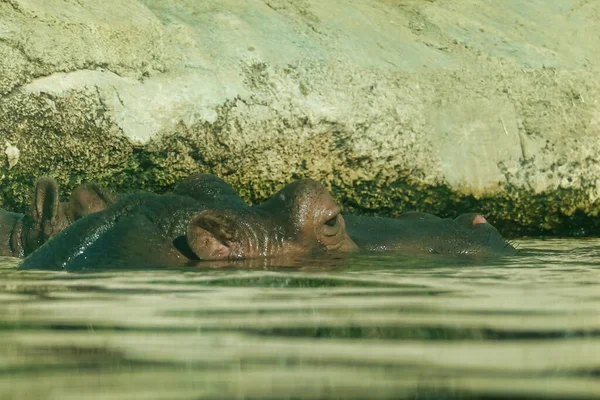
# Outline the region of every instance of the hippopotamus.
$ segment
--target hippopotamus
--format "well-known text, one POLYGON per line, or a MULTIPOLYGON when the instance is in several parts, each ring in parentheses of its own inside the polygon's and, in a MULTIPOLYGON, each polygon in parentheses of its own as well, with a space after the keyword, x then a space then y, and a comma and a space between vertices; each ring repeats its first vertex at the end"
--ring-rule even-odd
POLYGON ((122 196, 119 200, 102 211, 81 218, 29 256, 21 265, 21 269, 80 270, 121 267, 136 267, 183 266, 199 260, 230 260, 246 258, 322 254, 335 251, 346 252, 356 250, 356 245, 346 232, 344 220, 337 205, 327 190, 319 183, 308 178, 289 184, 268 200, 256 206, 248 206, 227 183, 212 175, 198 174, 183 181, 170 193, 163 195, 148 193, 136 193, 122 196))
POLYGON ((287 186, 264 203, 251 207, 244 202, 230 185, 214 175, 197 174, 184 179, 168 194, 136 193, 122 196, 120 200, 111 205, 109 201, 100 202, 95 211, 80 219, 26 259, 20 268, 29 269, 81 270, 108 267, 131 267, 184 266, 203 260, 232 260, 253 258, 288 257, 362 251, 384 251, 408 255, 439 254, 470 255, 514 255, 516 251, 480 213, 464 214, 455 219, 443 219, 430 214, 414 212, 406 213, 397 218, 388 218, 341 215, 339 207, 325 188, 319 183, 309 179, 300 180, 287 186))
POLYGON ((396 218, 371 217, 344 215, 348 233, 360 249, 368 251, 384 251, 407 255, 443 254, 452 255, 492 256, 515 255, 518 251, 479 213, 469 213, 463 214, 454 219, 443 219, 431 214, 416 212, 407 212, 396 218))
POLYGON ((113 195, 108 191, 93 183, 83 184, 77 187, 72 193, 68 202, 59 202, 59 187, 55 180, 49 177, 44 177, 37 180, 33 196, 33 202, 29 210, 26 214, 15 213, 0 209, 0 256, 24 257, 31 253, 52 237, 56 235, 73 222, 88 215, 102 210, 114 201, 113 195))

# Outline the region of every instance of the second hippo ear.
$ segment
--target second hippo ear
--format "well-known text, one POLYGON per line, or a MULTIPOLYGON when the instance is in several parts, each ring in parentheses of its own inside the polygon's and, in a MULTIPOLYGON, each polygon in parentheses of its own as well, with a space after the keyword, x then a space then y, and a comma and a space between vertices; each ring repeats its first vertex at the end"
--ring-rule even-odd
POLYGON ((195 215, 189 223, 187 231, 187 240, 190 248, 201 260, 212 260, 225 259, 229 258, 235 254, 234 248, 237 247, 237 238, 238 226, 233 215, 227 211, 217 210, 205 210, 195 215))
POLYGON ((476 227, 484 224, 489 225, 486 220, 484 216, 478 213, 466 213, 458 216, 455 220, 457 223, 465 228, 471 228, 476 227))
POLYGON ((70 199, 68 207, 69 218, 74 221, 91 214, 99 212, 105 209, 115 202, 115 196, 110 192, 96 184, 92 183, 79 185, 73 192, 70 199))
POLYGON ((45 231, 52 227, 55 224, 59 217, 60 204, 59 201, 59 191, 58 186, 55 180, 48 177, 38 179, 36 185, 31 213, 34 223, 45 231))

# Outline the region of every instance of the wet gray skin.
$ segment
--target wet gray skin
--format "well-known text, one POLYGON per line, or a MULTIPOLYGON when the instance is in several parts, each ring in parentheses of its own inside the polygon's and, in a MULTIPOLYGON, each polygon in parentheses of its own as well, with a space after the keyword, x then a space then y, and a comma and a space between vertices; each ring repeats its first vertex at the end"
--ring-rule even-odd
POLYGON ((172 194, 188 196, 200 202, 207 202, 207 204, 220 204, 225 208, 244 208, 248 206, 239 196, 232 187, 220 178, 211 174, 198 173, 190 176, 179 182, 173 189, 172 194))
POLYGON ((428 213, 410 212, 404 214, 397 218, 362 217, 349 215, 344 215, 348 233, 360 249, 371 251, 390 251, 407 255, 445 254, 490 256, 507 255, 514 255, 518 252, 510 243, 506 241, 492 225, 488 223, 482 215, 474 213, 463 214, 455 219, 442 219, 428 213))
POLYGON ((29 211, 25 214, 14 213, 0 209, 0 256, 24 257, 30 254, 51 238, 56 235, 73 222, 83 217, 102 210, 114 201, 110 193, 94 184, 87 184, 81 185, 74 190, 68 202, 59 203, 59 189, 55 179, 45 177, 38 179, 34 192, 34 200, 29 211))
POLYGON ((197 175, 175 188, 174 193, 163 195, 140 193, 123 196, 119 201, 103 211, 86 217, 74 223, 27 258, 19 268, 25 269, 86 270, 103 268, 183 266, 198 260, 226 260, 287 255, 291 256, 332 251, 349 251, 357 248, 346 234, 339 208, 323 186, 313 180, 303 180, 290 184, 266 202, 256 207, 248 207, 223 180, 209 175, 197 175))

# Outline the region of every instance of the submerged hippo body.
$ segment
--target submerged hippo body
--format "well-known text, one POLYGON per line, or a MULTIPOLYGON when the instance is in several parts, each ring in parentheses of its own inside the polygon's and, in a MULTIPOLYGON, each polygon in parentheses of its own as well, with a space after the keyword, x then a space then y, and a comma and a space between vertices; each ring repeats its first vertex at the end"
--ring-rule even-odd
POLYGON ((95 184, 82 184, 74 190, 68 202, 59 202, 59 187, 53 178, 39 178, 35 186, 33 203, 26 214, 13 213, 0 209, 0 256, 24 257, 31 253, 52 237, 56 235, 73 222, 83 217, 102 210, 114 201, 112 195, 95 184))
POLYGON ((517 254, 515 248, 501 236, 497 230, 485 220, 483 216, 475 213, 463 214, 455 219, 443 219, 430 214, 415 212, 408 212, 396 218, 363 217, 359 216, 345 215, 348 234, 355 242, 360 249, 370 251, 385 251, 408 255, 442 254, 455 255, 512 255, 517 254))
POLYGON ((117 202, 103 211, 77 221, 26 259, 20 268, 27 269, 80 270, 101 268, 179 266, 198 260, 224 260, 326 252, 330 250, 352 250, 356 248, 352 240, 346 235, 344 222, 339 209, 325 188, 313 180, 302 180, 288 185, 269 200, 256 207, 247 206, 225 182, 214 176, 199 174, 186 179, 167 195, 140 193, 124 196, 117 202))

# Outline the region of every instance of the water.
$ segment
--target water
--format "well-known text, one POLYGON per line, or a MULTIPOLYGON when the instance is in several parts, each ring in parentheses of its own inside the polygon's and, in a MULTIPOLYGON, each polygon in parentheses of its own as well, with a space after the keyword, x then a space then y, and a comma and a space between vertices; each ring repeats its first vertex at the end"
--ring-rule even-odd
POLYGON ((398 398, 433 399, 476 398, 600 398, 600 240, 556 240, 520 240, 525 256, 499 260, 464 262, 451 259, 414 259, 389 256, 363 256, 286 269, 201 268, 190 270, 127 271, 86 274, 16 271, 14 260, 0 259, 0 399, 178 399, 223 398, 286 399, 319 398, 398 398))

